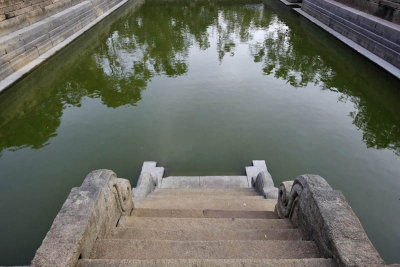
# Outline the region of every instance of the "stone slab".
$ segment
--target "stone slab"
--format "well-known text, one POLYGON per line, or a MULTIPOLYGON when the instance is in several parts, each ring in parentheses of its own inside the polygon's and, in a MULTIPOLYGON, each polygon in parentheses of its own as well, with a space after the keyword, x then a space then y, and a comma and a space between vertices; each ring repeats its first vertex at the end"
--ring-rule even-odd
POLYGON ((312 267, 332 267, 337 266, 332 259, 315 258, 313 259, 173 259, 151 260, 141 260, 123 259, 119 260, 105 259, 88 259, 80 260, 77 267, 103 267, 116 266, 123 267, 140 266, 155 267, 164 266, 185 267, 189 266, 204 267, 214 266, 215 267, 242 267, 246 266, 259 267, 274 267, 278 266, 285 267, 299 267, 303 266, 312 267))
POLYGON ((141 217, 160 217, 183 218, 236 218, 259 219, 274 219, 278 218, 277 213, 270 211, 239 211, 235 210, 231 211, 223 210, 213 210, 207 209, 203 210, 195 209, 197 210, 179 209, 155 209, 137 208, 132 212, 132 216, 141 217))
POLYGON ((199 179, 200 187, 203 188, 244 188, 249 187, 248 184, 247 177, 245 176, 200 176, 199 179))
POLYGON ((119 226, 124 227, 146 228, 163 229, 172 229, 193 230, 214 228, 229 229, 262 229, 266 230, 271 229, 292 229, 294 227, 290 221, 286 219, 247 219, 237 218, 233 220, 230 218, 181 218, 149 217, 144 217, 122 216, 119 222, 119 226))
POLYGON ((252 188, 190 188, 186 189, 182 188, 173 188, 169 189, 156 189, 151 195, 175 195, 188 196, 192 195, 201 196, 224 196, 228 195, 229 196, 234 195, 239 197, 242 196, 258 196, 258 193, 252 188))
POLYGON ((236 199, 185 199, 185 201, 181 201, 180 199, 156 199, 146 198, 138 202, 134 203, 136 208, 143 208, 166 209, 198 209, 202 210, 209 209, 228 210, 259 211, 273 211, 277 202, 271 199, 248 199, 244 200, 236 199))
POLYGON ((199 259, 205 259, 209 258, 220 259, 232 259, 249 258, 253 259, 262 258, 272 258, 277 259, 282 258, 286 259, 311 258, 317 258, 319 253, 313 241, 303 241, 265 240, 261 241, 257 240, 239 240, 209 241, 182 241, 160 240, 155 241, 147 240, 102 239, 98 241, 92 253, 92 258, 105 259, 118 259, 122 258, 127 259, 190 259, 194 258, 199 259))
POLYGON ((108 239, 125 239, 148 240, 165 240, 188 241, 227 240, 301 240, 302 236, 301 232, 297 229, 285 229, 263 230, 242 230, 220 229, 187 230, 151 229, 147 228, 145 229, 141 228, 115 227, 106 238, 108 239))
POLYGON ((166 177, 162 179, 160 188, 200 188, 200 176, 169 176, 171 177, 166 177))

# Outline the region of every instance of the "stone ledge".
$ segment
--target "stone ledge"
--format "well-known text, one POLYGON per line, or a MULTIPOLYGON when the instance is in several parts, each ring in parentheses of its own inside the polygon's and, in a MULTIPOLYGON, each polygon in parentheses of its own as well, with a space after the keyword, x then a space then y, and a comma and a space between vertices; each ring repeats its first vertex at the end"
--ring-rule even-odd
POLYGON ((307 240, 314 240, 323 256, 327 258, 332 257, 339 266, 384 266, 385 263, 368 238, 361 224, 344 197, 340 191, 333 190, 323 178, 317 175, 306 174, 298 177, 293 181, 284 182, 280 185, 278 203, 275 208, 276 211, 281 218, 289 218, 295 226, 299 227, 307 240))

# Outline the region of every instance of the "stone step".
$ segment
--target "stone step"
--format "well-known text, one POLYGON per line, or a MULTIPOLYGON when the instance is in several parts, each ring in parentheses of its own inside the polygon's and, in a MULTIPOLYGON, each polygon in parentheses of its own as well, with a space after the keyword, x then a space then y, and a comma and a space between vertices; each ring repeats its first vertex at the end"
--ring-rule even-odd
POLYGON ((249 188, 249 185, 247 176, 171 176, 165 177, 161 180, 160 188, 218 188, 222 189, 229 188, 249 188))
POLYGON ((184 201, 192 199, 200 200, 205 199, 216 199, 214 200, 223 199, 234 199, 241 200, 256 199, 260 199, 260 200, 264 199, 264 197, 260 195, 237 195, 233 194, 227 195, 211 195, 203 194, 183 195, 157 195, 151 194, 147 196, 147 199, 172 199, 170 200, 179 199, 183 201, 184 201))
POLYGON ((266 230, 271 229, 289 229, 294 228, 290 221, 286 219, 248 219, 226 218, 174 218, 152 217, 145 217, 123 216, 120 220, 118 226, 123 227, 145 228, 179 230, 201 230, 214 228, 217 229, 235 229, 246 230, 262 229, 266 230))
POLYGON ((144 260, 124 259, 120 260, 110 259, 83 259, 79 260, 77 267, 104 267, 115 266, 122 267, 141 266, 152 267, 165 266, 184 267, 188 266, 205 267, 211 266, 220 267, 243 267, 247 266, 256 267, 260 267, 264 266, 269 267, 281 266, 290 267, 332 267, 336 266, 332 259, 316 258, 311 258, 309 259, 172 259, 150 260, 144 260))
POLYGON ((269 211, 246 211, 224 210, 205 210, 171 209, 144 209, 140 208, 138 209, 134 209, 131 216, 142 217, 164 217, 187 218, 232 218, 267 219, 277 219, 279 218, 275 212, 269 211))
POLYGON ((258 230, 221 229, 215 228, 205 229, 203 230, 163 229, 135 228, 127 227, 116 227, 118 228, 113 228, 107 237, 107 239, 128 239, 151 240, 170 240, 185 241, 230 240, 302 240, 302 233, 297 229, 280 229, 258 230))
POLYGON ((200 209, 235 210, 241 210, 268 211, 274 211, 275 206, 277 201, 273 199, 250 199, 246 200, 226 199, 186 199, 184 202, 180 199, 156 199, 146 198, 142 200, 135 203, 135 208, 143 208, 166 209, 200 209))
POLYGON ((211 195, 221 196, 225 195, 248 196, 260 195, 252 188, 237 188, 215 189, 206 188, 198 189, 187 189, 181 188, 183 189, 157 189, 150 195, 175 195, 180 196, 189 195, 193 195, 197 194, 202 195, 211 195))
POLYGON ((93 249, 91 258, 104 259, 187 259, 195 258, 196 259, 237 259, 245 258, 256 259, 263 259, 267 258, 276 259, 286 259, 315 258, 319 257, 318 249, 313 241, 294 241, 270 240, 262 241, 258 240, 246 241, 241 240, 213 241, 182 241, 160 240, 155 241, 147 240, 102 239, 97 241, 93 249))

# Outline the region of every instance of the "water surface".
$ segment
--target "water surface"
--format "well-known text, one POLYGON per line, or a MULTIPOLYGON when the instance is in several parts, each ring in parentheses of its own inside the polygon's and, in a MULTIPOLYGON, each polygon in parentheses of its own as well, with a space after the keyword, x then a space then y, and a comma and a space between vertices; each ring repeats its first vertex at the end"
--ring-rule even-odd
POLYGON ((153 1, 148 2, 135 11, 126 6, 94 28, 0 96, 0 264, 28 264, 72 187, 80 185, 87 173, 98 168, 112 169, 121 177, 127 178, 135 185, 143 160, 154 160, 166 168, 166 175, 194 175, 243 174, 245 166, 255 159, 265 159, 276 184, 304 173, 315 173, 325 177, 334 188, 342 190, 365 228, 373 243, 388 263, 399 262, 400 212, 400 83, 385 72, 275 0, 269 0, 265 3, 233 1, 153 1))

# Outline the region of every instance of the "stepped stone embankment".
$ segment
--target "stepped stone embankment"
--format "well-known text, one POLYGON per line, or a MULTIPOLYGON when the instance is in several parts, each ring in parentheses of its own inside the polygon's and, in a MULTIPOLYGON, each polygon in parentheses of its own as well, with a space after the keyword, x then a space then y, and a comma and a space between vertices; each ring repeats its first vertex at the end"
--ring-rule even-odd
POLYGON ((156 166, 156 162, 145 162, 136 187, 132 191, 128 180, 117 178, 113 171, 103 170, 94 171, 87 176, 81 187, 72 190, 32 261, 32 266, 226 266, 384 266, 384 262, 370 242, 357 218, 341 193, 331 188, 324 179, 316 175, 302 175, 292 181, 282 183, 279 189, 275 187, 264 161, 253 161, 253 166, 246 167, 246 176, 225 176, 163 177, 164 169, 156 166))
MULTIPOLYGON (((80 35, 89 29, 116 9, 129 0, 59 0, 31 1, 5 0, 1 2, 0 21, 0 92, 22 77, 27 73, 40 64, 80 35)), ((139 5, 142 1, 136 1, 139 5)))
MULTIPOLYGON (((379 17, 380 12, 373 12, 367 13, 360 10, 369 11, 367 7, 358 9, 354 8, 339 1, 329 0, 287 0, 293 2, 301 2, 301 8, 295 8, 296 11, 337 38, 386 70, 398 78, 400 78, 400 26, 398 23, 400 19, 399 7, 400 3, 393 1, 385 1, 386 5, 391 3, 395 8, 395 13, 391 12, 390 21, 388 16, 379 17)), ((373 1, 362 1, 364 7, 373 1)), ((356 3, 361 1, 350 1, 356 3)))

